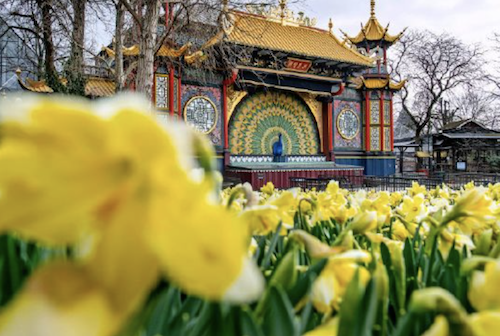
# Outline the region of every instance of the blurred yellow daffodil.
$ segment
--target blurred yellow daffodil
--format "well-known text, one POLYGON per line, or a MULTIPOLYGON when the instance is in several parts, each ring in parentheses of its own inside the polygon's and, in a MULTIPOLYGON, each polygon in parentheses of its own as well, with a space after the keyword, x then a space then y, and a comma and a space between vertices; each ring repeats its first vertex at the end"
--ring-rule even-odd
MULTIPOLYGON (((60 265, 50 263, 34 274, 17 298, 0 315, 0 335, 23 334, 24 328, 34 320, 42 321, 54 334, 77 335, 112 335, 143 301, 162 274, 186 292, 209 299, 242 302, 257 299, 265 286, 260 272, 247 256, 247 232, 238 218, 213 202, 212 184, 193 179, 190 170, 194 165, 190 149, 199 150, 202 160, 213 160, 212 150, 201 137, 180 126, 160 127, 142 100, 121 97, 99 104, 61 98, 26 98, 2 116, 2 142, 0 148, 0 232, 12 232, 47 245, 76 245, 91 241, 87 251, 70 264, 60 265), (67 279, 71 284, 60 286, 54 278, 67 279), (81 328, 67 329, 74 323, 81 328)), ((31 335, 45 335, 42 330, 31 335)))

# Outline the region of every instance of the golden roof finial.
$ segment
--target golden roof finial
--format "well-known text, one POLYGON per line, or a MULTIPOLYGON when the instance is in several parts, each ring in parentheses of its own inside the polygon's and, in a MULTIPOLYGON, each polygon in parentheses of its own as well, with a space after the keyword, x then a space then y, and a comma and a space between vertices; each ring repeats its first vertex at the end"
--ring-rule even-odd
POLYGON ((280 16, 283 24, 283 22, 286 16, 286 12, 287 2, 286 0, 280 0, 280 6, 281 12, 280 16))
POLYGON ((329 32, 331 33, 333 32, 333 28, 334 26, 332 18, 331 19, 330 17, 328 26, 329 28, 329 32))
POLYGON ((222 0, 222 11, 224 12, 228 12, 228 0, 222 0))
POLYGON ((371 17, 374 18, 375 16, 375 4, 376 6, 375 0, 371 0, 371 17))

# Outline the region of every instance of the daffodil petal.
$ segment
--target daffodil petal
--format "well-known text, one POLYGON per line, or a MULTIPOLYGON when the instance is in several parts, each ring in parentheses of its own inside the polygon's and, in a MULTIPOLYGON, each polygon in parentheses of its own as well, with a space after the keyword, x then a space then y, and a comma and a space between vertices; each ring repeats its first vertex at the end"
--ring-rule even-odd
POLYGON ((7 336, 15 335, 22 336, 43 336, 54 335, 77 336, 108 336, 114 334, 118 329, 122 321, 109 304, 106 293, 89 278, 83 268, 67 264, 53 264, 44 267, 35 273, 12 303, 0 313, 0 336, 7 336))

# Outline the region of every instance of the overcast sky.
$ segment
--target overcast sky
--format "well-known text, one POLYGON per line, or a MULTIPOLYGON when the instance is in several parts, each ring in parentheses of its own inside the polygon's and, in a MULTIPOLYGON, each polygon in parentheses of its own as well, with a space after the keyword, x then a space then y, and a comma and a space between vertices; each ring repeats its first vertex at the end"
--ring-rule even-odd
MULTIPOLYGON (((459 37, 468 43, 485 42, 491 37, 493 31, 500 33, 500 0, 376 0, 376 15, 382 25, 391 23, 389 32, 393 34, 399 33, 403 28, 408 27, 416 29, 427 29, 437 32, 447 31, 459 37)), ((369 17, 370 9, 370 0, 304 0, 299 6, 307 15, 318 19, 317 27, 327 29, 329 17, 333 19, 335 33, 340 36, 339 28, 351 35, 357 34, 360 30, 360 22, 365 23, 369 17)))
MULTIPOLYGON (((396 34, 406 27, 413 29, 428 29, 437 33, 446 31, 462 39, 469 44, 479 42, 487 45, 494 31, 500 33, 500 0, 376 0, 376 15, 382 25, 391 23, 389 33, 396 34)), ((293 8, 295 12, 302 11, 309 17, 314 17, 318 19, 317 28, 328 29, 328 20, 332 17, 334 24, 334 32, 341 38, 340 28, 351 36, 357 34, 360 30, 360 22, 366 23, 370 14, 370 0, 294 0, 300 3, 293 8)), ((99 49, 104 44, 108 43, 112 36, 111 30, 115 21, 109 19, 110 24, 107 29, 97 21, 90 23, 89 28, 93 30, 92 38, 93 44, 99 49)))

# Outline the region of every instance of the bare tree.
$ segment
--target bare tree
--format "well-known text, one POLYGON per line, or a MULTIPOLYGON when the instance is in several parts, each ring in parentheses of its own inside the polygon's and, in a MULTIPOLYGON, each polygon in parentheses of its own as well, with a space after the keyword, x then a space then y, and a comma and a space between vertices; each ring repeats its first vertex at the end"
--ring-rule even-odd
MULTIPOLYGON (((483 79, 482 62, 483 51, 476 45, 467 45, 457 38, 445 33, 437 34, 427 31, 413 31, 406 34, 400 43, 396 45, 392 57, 392 74, 397 80, 408 79, 409 83, 403 90, 400 100, 401 109, 407 113, 414 126, 416 139, 420 140, 421 135, 427 127, 432 127, 433 119, 445 110, 440 108, 440 102, 451 94, 461 92, 473 87, 475 83, 483 79)), ((441 124, 450 120, 449 116, 441 116, 441 124)))
POLYGON ((19 35, 24 37, 23 42, 31 48, 37 56, 37 62, 39 71, 34 77, 45 78, 49 86, 56 92, 85 95, 85 53, 89 50, 85 47, 86 27, 86 13, 90 4, 99 4, 104 0, 0 0, 0 6, 2 15, 7 17, 11 28, 16 30, 19 35), (60 80, 64 77, 65 81, 60 80))
POLYGON ((481 123, 490 128, 495 128, 498 122, 494 107, 495 103, 495 97, 486 90, 479 86, 453 95, 452 94, 449 105, 444 107, 445 113, 438 113, 435 119, 439 122, 438 127, 442 127, 448 123, 455 121, 470 119, 481 123))
POLYGON ((73 12, 71 43, 71 51, 67 66, 66 77, 68 82, 67 85, 67 89, 68 93, 84 96, 85 94, 84 60, 85 36, 87 0, 71 0, 73 12))
POLYGON ((500 99, 500 62, 497 57, 500 57, 500 33, 495 33, 492 39, 493 44, 492 51, 495 57, 495 61, 493 63, 493 68, 491 72, 488 76, 488 78, 494 87, 493 94, 496 98, 500 99))

